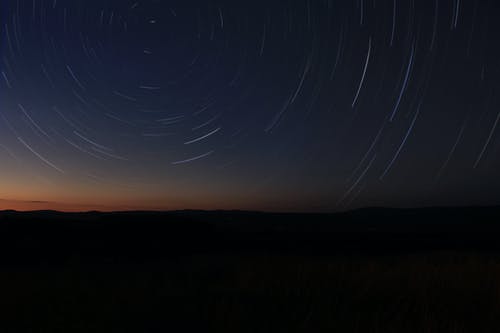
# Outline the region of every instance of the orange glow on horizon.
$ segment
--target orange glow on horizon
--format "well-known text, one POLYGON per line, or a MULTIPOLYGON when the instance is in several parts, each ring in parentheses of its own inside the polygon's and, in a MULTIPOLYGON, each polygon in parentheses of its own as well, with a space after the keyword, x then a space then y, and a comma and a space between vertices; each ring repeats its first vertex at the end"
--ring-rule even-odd
POLYGON ((262 203, 260 204, 246 205, 237 202, 229 203, 227 202, 223 204, 212 202, 213 203, 197 204, 177 201, 175 205, 168 205, 160 203, 145 202, 141 203, 135 202, 133 204, 121 203, 92 204, 86 203, 72 203, 41 201, 17 200, 0 199, 0 211, 11 210, 23 212, 49 210, 64 212, 83 212, 94 211, 107 212, 130 211, 164 211, 187 210, 241 210, 271 212, 308 212, 297 206, 288 206, 262 203))
POLYGON ((43 201, 4 200, 0 200, 0 211, 4 210, 27 211, 50 210, 65 212, 74 212, 97 211, 107 212, 114 211, 153 210, 174 210, 176 209, 167 207, 144 205, 110 204, 104 205, 80 203, 67 203, 43 201))
POLYGON ((50 199, 46 200, 33 200, 21 198, 9 199, 0 198, 0 210, 32 211, 43 210, 52 210, 66 212, 102 211, 104 212, 115 211, 150 210, 169 210, 184 209, 182 203, 177 202, 176 206, 165 204, 165 201, 159 200, 155 200, 139 199, 135 200, 130 198, 111 198, 103 199, 97 198, 93 200, 75 198, 67 200, 50 199))

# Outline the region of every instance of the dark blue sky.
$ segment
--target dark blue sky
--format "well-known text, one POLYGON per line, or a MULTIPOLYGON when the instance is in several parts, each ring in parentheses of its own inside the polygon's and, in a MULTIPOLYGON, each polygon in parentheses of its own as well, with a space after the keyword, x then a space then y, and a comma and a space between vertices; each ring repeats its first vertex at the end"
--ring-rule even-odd
POLYGON ((1 208, 36 201, 37 207, 69 209, 134 209, 225 208, 279 210, 338 210, 362 206, 483 205, 500 203, 499 64, 499 5, 494 1, 449 0, 417 1, 392 0, 322 1, 244 1, 6 0, 1 3, 0 86, 0 198, 1 208))

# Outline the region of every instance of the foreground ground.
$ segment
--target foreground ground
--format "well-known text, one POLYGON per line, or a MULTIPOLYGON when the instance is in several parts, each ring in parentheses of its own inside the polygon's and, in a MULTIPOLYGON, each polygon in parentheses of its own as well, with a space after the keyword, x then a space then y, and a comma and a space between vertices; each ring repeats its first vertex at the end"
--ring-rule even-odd
MULTIPOLYGON (((410 222, 402 229, 388 226, 395 221, 361 223, 366 217, 361 218, 356 233, 345 225, 345 217, 325 226, 309 227, 320 217, 302 223, 300 218, 293 228, 284 229, 275 219, 271 227, 240 226, 235 230, 225 214, 219 213, 208 218, 189 212, 187 221, 184 215, 162 215, 137 221, 138 216, 121 215, 115 220, 107 215, 68 216, 45 212, 29 215, 10 212, 0 214, 0 332, 198 332, 494 332, 500 330, 500 253, 494 221, 498 221, 495 210, 478 212, 474 227, 465 223, 450 231, 446 222, 415 230, 410 222), (164 219, 173 223, 166 228, 164 219)), ((420 219, 420 212, 406 215, 409 222, 420 219)), ((237 221, 249 221, 256 217, 240 217, 237 221)), ((396 219, 401 219, 400 213, 391 214, 396 219)), ((269 215, 259 215, 259 219, 269 219, 269 215)))

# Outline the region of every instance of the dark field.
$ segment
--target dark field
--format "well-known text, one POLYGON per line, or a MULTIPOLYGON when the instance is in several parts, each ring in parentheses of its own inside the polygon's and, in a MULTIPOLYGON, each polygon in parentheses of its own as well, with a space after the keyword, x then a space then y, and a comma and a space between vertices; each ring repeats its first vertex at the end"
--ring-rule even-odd
POLYGON ((395 211, 379 210, 350 213, 346 215, 277 215, 236 212, 198 212, 103 214, 59 214, 48 212, 21 214, 10 212, 0 213, 1 242, 0 249, 0 332, 199 332, 496 332, 500 330, 500 246, 496 224, 499 209, 482 209, 395 211), (450 231, 446 223, 454 223, 457 227, 450 231), (257 218, 261 223, 249 223, 257 218))

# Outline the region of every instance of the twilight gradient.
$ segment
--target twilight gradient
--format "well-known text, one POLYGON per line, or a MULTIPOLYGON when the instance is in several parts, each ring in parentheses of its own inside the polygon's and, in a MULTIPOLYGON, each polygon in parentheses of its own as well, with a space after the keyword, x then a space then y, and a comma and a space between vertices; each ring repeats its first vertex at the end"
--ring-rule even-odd
POLYGON ((500 100, 498 78, 500 74, 500 27, 497 22, 500 12, 497 1, 442 0, 349 0, 245 1, 3 0, 0 7, 0 208, 81 210, 150 209, 247 209, 300 211, 330 211, 364 206, 485 205, 500 204, 500 100))

